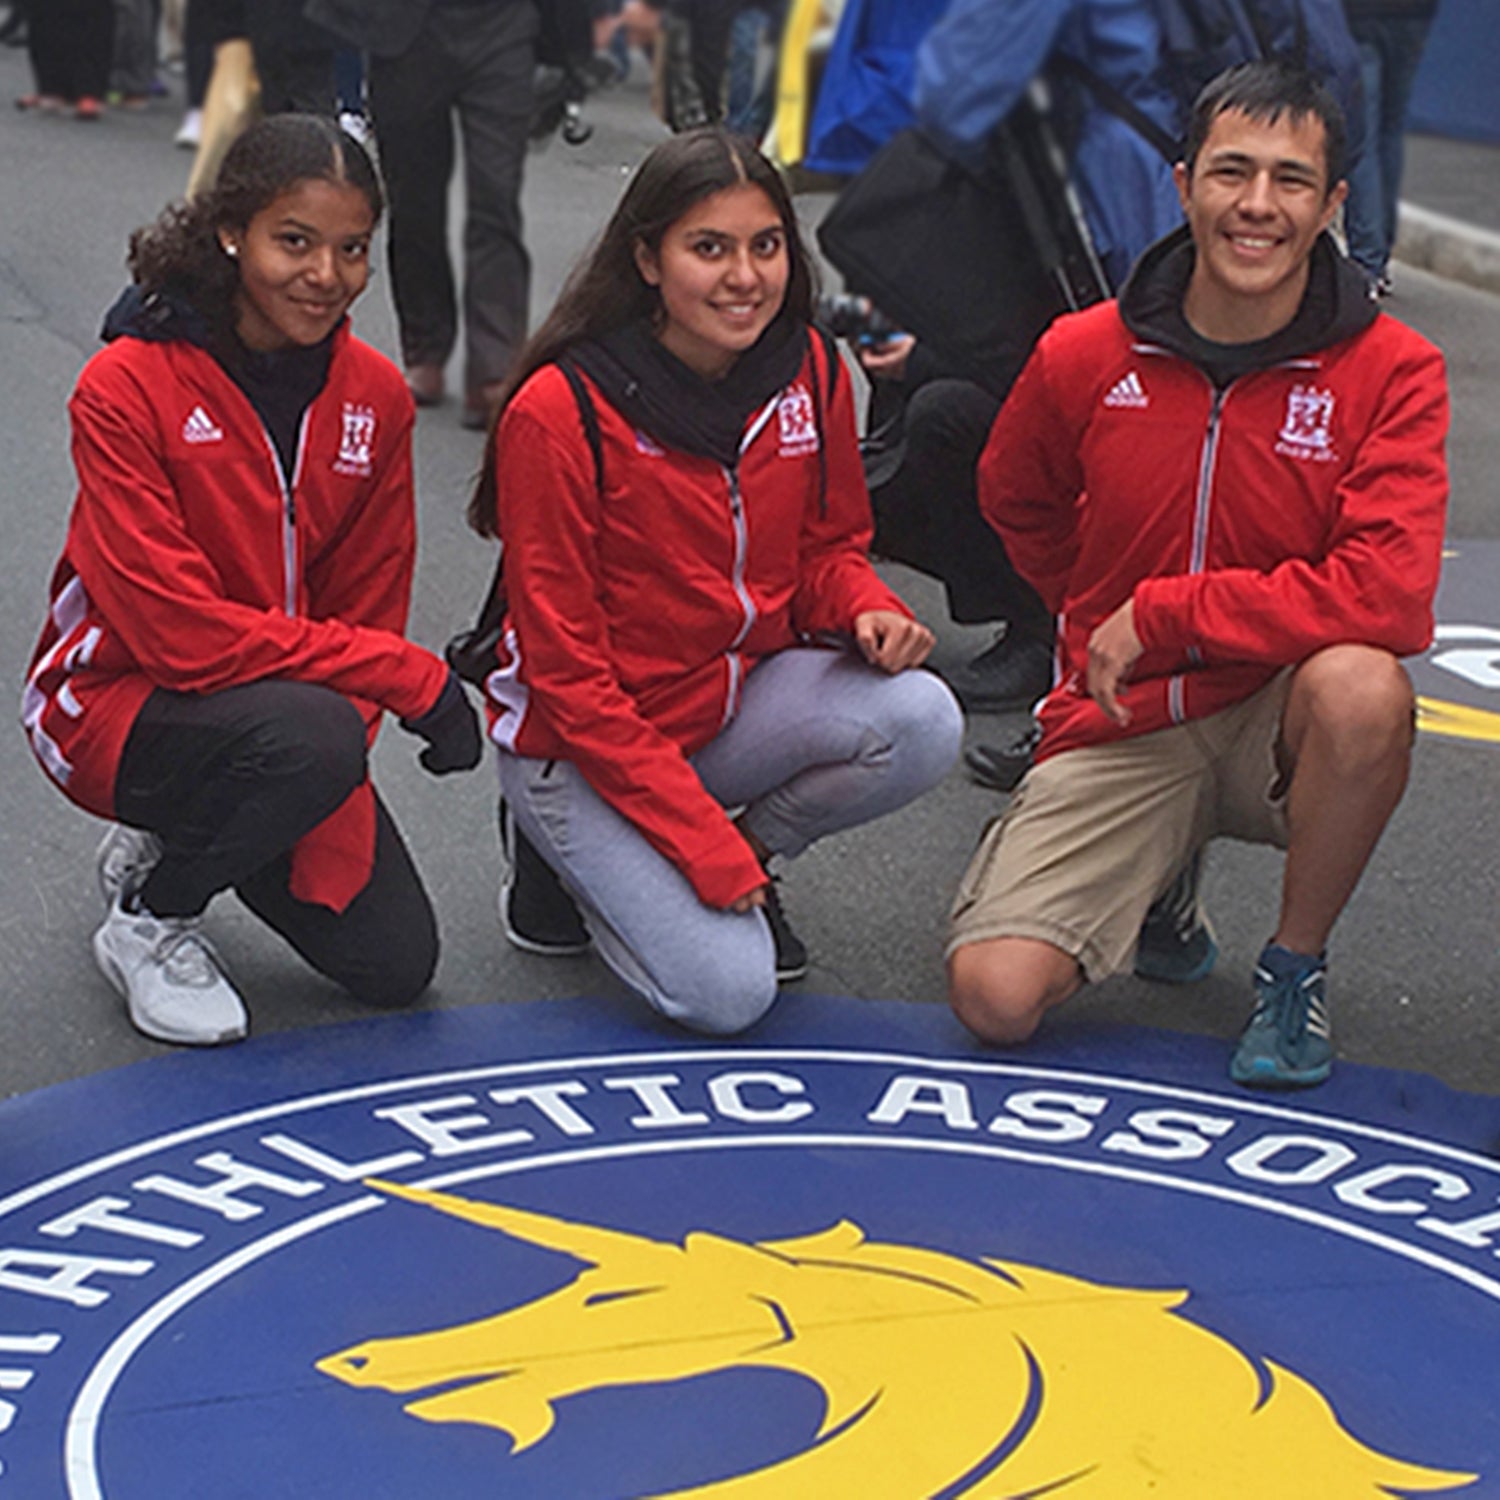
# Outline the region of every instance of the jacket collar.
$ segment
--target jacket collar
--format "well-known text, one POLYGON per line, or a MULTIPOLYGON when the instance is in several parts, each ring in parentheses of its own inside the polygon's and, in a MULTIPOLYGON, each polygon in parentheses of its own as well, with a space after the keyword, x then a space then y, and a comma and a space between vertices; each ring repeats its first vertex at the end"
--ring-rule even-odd
POLYGON ((665 447, 714 460, 729 468, 737 463, 748 418, 794 380, 808 354, 807 328, 784 316, 775 320, 753 347, 739 357, 727 375, 718 382, 705 381, 660 344, 647 322, 639 321, 573 347, 569 356, 593 379, 608 400, 628 421, 665 447))
POLYGON ((1196 259, 1189 229, 1185 224, 1148 248, 1135 265, 1119 295, 1119 312, 1127 327, 1139 340, 1165 348, 1196 365, 1220 386, 1233 378, 1322 351, 1368 328, 1380 313, 1369 295, 1367 279, 1338 249, 1326 231, 1313 246, 1307 289, 1293 321, 1268 338, 1244 344, 1220 344, 1202 337, 1191 328, 1183 313, 1183 299, 1196 259))

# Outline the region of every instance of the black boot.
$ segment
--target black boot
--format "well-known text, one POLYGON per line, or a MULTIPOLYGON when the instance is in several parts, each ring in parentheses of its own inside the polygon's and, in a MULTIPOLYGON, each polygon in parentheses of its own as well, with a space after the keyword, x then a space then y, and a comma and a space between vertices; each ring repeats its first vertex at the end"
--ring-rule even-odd
POLYGON ((783 984, 803 979, 809 970, 809 955, 806 946, 790 925, 780 901, 776 877, 768 876, 767 899, 763 909, 773 938, 775 953, 776 979, 783 984))
POLYGON ((551 867, 523 835, 503 798, 499 802, 501 842, 509 867, 501 887, 499 907, 502 926, 510 943, 523 951, 546 956, 569 956, 585 952, 591 943, 579 910, 551 867))
POLYGON ((1040 729, 1034 724, 1015 740, 1003 745, 977 743, 964 752, 964 761, 977 784, 1005 793, 1013 791, 1029 769, 1041 737, 1040 729))
POLYGON ((997 641, 969 662, 945 674, 947 681, 967 712, 989 712, 1028 708, 1050 689, 1053 677, 1052 644, 1050 637, 1018 632, 1008 627, 997 641))

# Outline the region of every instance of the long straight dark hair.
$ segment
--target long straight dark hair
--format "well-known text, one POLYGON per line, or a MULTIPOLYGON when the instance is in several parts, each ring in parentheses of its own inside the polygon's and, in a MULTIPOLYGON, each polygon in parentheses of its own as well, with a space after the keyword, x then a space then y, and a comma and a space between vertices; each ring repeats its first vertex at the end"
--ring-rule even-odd
POLYGON ((733 186, 749 184, 762 188, 781 217, 788 250, 790 276, 780 316, 810 323, 816 296, 815 269, 798 227, 790 196, 779 172, 750 140, 719 127, 707 127, 671 137, 655 148, 641 163, 595 246, 573 270, 549 315, 523 348, 502 388, 482 468, 468 508, 468 521, 482 536, 496 535, 496 434, 500 414, 531 375, 583 340, 598 337, 643 318, 658 317, 661 293, 642 278, 636 260, 638 245, 657 253, 668 229, 702 200, 733 186))

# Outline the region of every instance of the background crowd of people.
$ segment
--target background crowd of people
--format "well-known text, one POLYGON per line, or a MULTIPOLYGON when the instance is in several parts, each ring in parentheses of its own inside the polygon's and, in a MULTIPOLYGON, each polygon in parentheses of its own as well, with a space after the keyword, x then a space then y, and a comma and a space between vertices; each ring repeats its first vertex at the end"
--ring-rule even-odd
MULTIPOLYGON (((770 863, 919 796, 957 757, 962 719, 949 687, 922 669, 933 638, 870 568, 870 545, 942 577, 957 619, 1002 621, 998 644, 951 681, 968 708, 1043 703, 1031 806, 1083 752, 1263 700, 1278 809, 1268 822, 1203 816, 1141 858, 1099 912, 1040 911, 994 875, 999 839, 1027 885, 1020 798, 963 883, 948 953, 954 1008, 981 1038, 1017 1041, 1082 982, 1130 965, 1163 927, 1204 973, 1215 956, 1194 888, 1203 843, 1221 833, 1290 845, 1286 911, 1262 961, 1235 1078, 1278 1087, 1320 1082, 1330 1063, 1322 946, 1404 784, 1399 688, 1350 712, 1385 746, 1379 766, 1346 753, 1347 679, 1377 672, 1319 660, 1325 648, 1414 649, 1436 576, 1427 566, 1444 480, 1423 466, 1442 423, 1440 389, 1399 482, 1380 453, 1383 408, 1345 455, 1361 482, 1306 504, 1354 518, 1353 492, 1412 510, 1417 592, 1397 622, 1350 620, 1344 582, 1304 608, 1319 624, 1203 643, 1168 612, 1129 614, 1153 572, 1079 592, 1051 551, 1086 571, 1090 528, 1066 516, 1078 494, 1107 491, 1086 466, 1060 484, 1041 540, 1016 519, 1063 465, 1044 454, 1010 494, 1039 431, 1087 457, 1068 391, 1041 396, 1029 345, 988 385, 944 364, 944 330, 913 315, 856 350, 867 375, 891 392, 903 446, 876 478, 873 534, 848 373, 814 325, 813 277, 781 176, 752 143, 718 123, 767 128, 781 6, 637 1, 584 11, 524 0, 189 0, 183 52, 211 57, 190 194, 132 241, 133 281, 72 402, 81 491, 28 688, 26 721, 41 764, 79 805, 117 821, 99 854, 107 911, 94 950, 141 1030, 167 1040, 213 1042, 244 1034, 245 1009, 200 928, 209 900, 230 887, 320 970, 376 1003, 405 1003, 421 990, 437 956, 434 915, 362 758, 382 710, 427 742, 422 762, 440 775, 477 761, 480 734, 457 676, 403 637, 412 566, 410 406, 439 407, 459 349, 462 423, 492 433, 474 521, 504 542, 505 609, 482 681, 499 761, 514 885, 525 862, 580 938, 656 1010, 705 1031, 742 1030, 807 959, 778 902, 770 863), (598 245, 529 339, 530 268, 519 198, 544 65, 584 92, 636 48, 650 49, 668 141, 642 163, 598 245), (403 366, 396 384, 344 325, 388 193, 390 278, 403 366), (245 493, 214 481, 197 448, 253 449, 263 428, 273 461, 245 493), (466 220, 455 273, 446 215, 461 138, 466 220), (223 506, 255 535, 245 557, 218 553, 223 506), (1325 846, 1331 816, 1353 851, 1337 870, 1300 850, 1325 846), (182 407, 181 442, 125 456, 147 428, 169 431, 182 407), (1346 809, 1336 788, 1392 789, 1377 808, 1346 809), (1213 652, 1246 670, 1219 694, 1213 652), (166 506, 143 533, 137 491, 166 506), (1309 879, 1337 888, 1307 915, 1309 879), (391 934, 426 932, 397 962, 391 934), (226 672, 221 630, 243 637, 226 672), (383 189, 361 140, 378 142, 383 189)), ((914 51, 911 115, 955 167, 997 187, 995 143, 1026 111, 1058 170, 1046 183, 1096 270, 1093 323, 1119 314, 1221 392, 1352 340, 1399 362, 1372 334, 1390 243, 1348 263, 1325 236, 1345 205, 1345 117, 1354 161, 1369 159, 1379 76, 1331 2, 1269 7, 1248 51, 1184 85, 1161 14, 1144 7, 953 0, 914 51)), ((37 84, 18 106, 88 120, 151 97, 165 16, 80 5, 24 13, 37 84)), ((1308 531, 1302 553, 1193 549, 1191 568, 1345 569, 1308 531)), ((1312 392, 1276 388, 1296 455, 1332 443, 1312 392)), ((1105 407, 1149 406, 1139 372, 1110 364, 1105 407)), ((517 918, 509 907, 511 939, 548 950, 517 918)))

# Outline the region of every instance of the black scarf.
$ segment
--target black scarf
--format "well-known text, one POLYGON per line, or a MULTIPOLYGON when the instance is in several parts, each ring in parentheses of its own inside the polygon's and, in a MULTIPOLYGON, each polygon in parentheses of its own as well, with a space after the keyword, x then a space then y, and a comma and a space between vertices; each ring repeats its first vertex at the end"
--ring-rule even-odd
POLYGON ((569 351, 569 357, 595 381, 609 402, 633 425, 667 448, 712 459, 730 468, 736 464, 747 419, 794 379, 807 355, 807 329, 784 314, 778 317, 717 383, 704 380, 663 346, 646 320, 640 320, 595 339, 586 340, 569 351))

